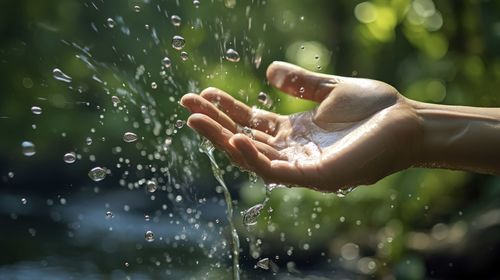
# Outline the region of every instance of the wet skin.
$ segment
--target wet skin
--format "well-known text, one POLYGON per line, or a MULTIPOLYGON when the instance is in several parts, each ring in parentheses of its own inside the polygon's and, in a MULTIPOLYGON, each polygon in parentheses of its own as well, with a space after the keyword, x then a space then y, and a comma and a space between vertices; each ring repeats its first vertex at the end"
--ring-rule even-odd
POLYGON ((218 148, 226 152, 232 161, 245 169, 254 171, 267 182, 306 186, 324 191, 333 191, 349 186, 372 183, 389 174, 408 167, 415 162, 413 158, 420 142, 422 131, 419 118, 405 98, 394 87, 379 81, 318 74, 284 62, 274 62, 268 67, 267 78, 270 84, 290 95, 318 102, 318 107, 313 110, 290 115, 281 115, 250 107, 217 88, 207 88, 199 94, 185 94, 180 103, 192 113, 188 120, 188 125, 210 141, 218 148), (248 127, 252 129, 251 135, 242 133, 242 127, 248 127))

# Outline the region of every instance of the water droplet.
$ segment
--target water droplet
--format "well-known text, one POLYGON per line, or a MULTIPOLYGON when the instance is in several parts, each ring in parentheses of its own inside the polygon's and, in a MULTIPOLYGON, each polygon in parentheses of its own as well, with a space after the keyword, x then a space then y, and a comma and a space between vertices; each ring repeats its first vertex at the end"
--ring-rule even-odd
POLYGON ((27 204, 27 199, 26 198, 22 198, 21 201, 23 205, 27 204))
POLYGON ((90 145, 94 142, 93 141, 91 137, 86 137, 85 141, 86 143, 86 145, 90 145))
POLYGON ((344 197, 351 192, 354 188, 355 187, 350 187, 346 189, 340 189, 336 191, 336 193, 337 197, 342 198, 344 197))
POLYGON ((177 120, 175 123, 175 127, 179 129, 180 129, 185 125, 185 121, 183 120, 177 120))
POLYGON ((181 50, 185 45, 185 40, 182 36, 176 35, 172 38, 172 47, 177 50, 181 50))
POLYGON ((24 155, 29 157, 34 155, 36 154, 35 145, 31 142, 27 141, 23 141, 21 145, 22 147, 22 151, 24 155))
POLYGON ((118 98, 120 97, 114 96, 113 97, 112 95, 111 100, 113 104, 114 107, 115 105, 115 107, 122 101, 118 98))
POLYGON ((236 5, 236 0, 224 0, 224 3, 225 7, 230 8, 234 8, 236 5))
POLYGON ((249 172, 249 180, 251 184, 255 184, 258 180, 258 177, 256 173, 254 172, 249 172))
POLYGON ((147 180, 146 187, 147 191, 151 193, 155 192, 157 189, 157 183, 155 181, 149 180, 148 182, 147 180))
POLYGON ((318 60, 319 59, 319 55, 315 55, 315 59, 318 60))
POLYGON ((53 77, 57 80, 62 81, 68 83, 72 81, 72 78, 66 74, 61 70, 58 68, 54 68, 52 72, 53 73, 53 77))
POLYGON ((141 7, 137 5, 134 6, 134 11, 138 13, 139 12, 141 11, 141 7))
POLYGON ((266 191, 269 193, 276 188, 286 188, 286 185, 273 183, 270 183, 265 185, 266 191))
POLYGON ((68 153, 67 153, 63 156, 64 162, 69 163, 74 163, 76 160, 76 154, 74 152, 70 152, 68 153))
POLYGON ((42 112, 42 108, 41 108, 37 106, 32 106, 31 108, 31 112, 36 115, 40 115, 42 112))
POLYGON ((106 219, 111 219, 115 216, 114 215, 111 211, 107 211, 106 214, 106 219))
POLYGON ((267 101, 268 97, 266 93, 262 92, 261 91, 258 95, 258 101, 262 103, 265 103, 267 101))
POLYGON ((135 142, 138 138, 138 137, 135 133, 129 132, 125 132, 123 136, 123 141, 128 143, 135 142))
POLYGON ((164 142, 164 143, 166 146, 170 146, 172 143, 172 139, 173 138, 167 137, 164 142))
POLYGON ((107 20, 107 24, 109 28, 114 28, 116 24, 116 23, 112 18, 108 18, 107 20))
POLYGON ((264 105, 264 106, 268 108, 272 106, 272 99, 264 92, 260 92, 257 97, 258 101, 264 105))
POLYGON ((263 208, 263 204, 257 204, 252 207, 241 213, 243 218, 243 223, 247 226, 254 225, 257 223, 257 219, 261 213, 261 212, 263 208))
POLYGON ((228 49, 226 52, 225 56, 226 60, 230 61, 231 62, 238 62, 240 60, 240 56, 238 52, 233 49, 228 49))
POLYGON ((158 86, 156 82, 152 82, 151 84, 151 88, 153 89, 157 89, 158 86))
POLYGON ((270 262, 269 258, 264 258, 260 260, 256 263, 256 266, 265 270, 268 270, 270 266, 270 262))
POLYGON ((165 57, 162 59, 162 63, 164 67, 169 68, 171 66, 171 62, 170 58, 166 57, 165 57))
POLYGON ((200 144, 199 145, 199 151, 206 154, 211 154, 215 149, 214 145, 206 138, 203 138, 200 144))
POLYGON ((95 167, 89 171, 88 175, 92 180, 96 182, 104 180, 106 176, 106 171, 104 168, 100 167, 95 167))
POLYGON ((193 6, 194 4, 195 8, 199 8, 200 5, 200 1, 198 0, 193 0, 193 6))
POLYGON ((242 130, 243 134, 252 139, 254 139, 254 137, 253 132, 251 128, 245 126, 245 127, 242 128, 242 130))
POLYGON ((149 221, 150 220, 150 216, 147 214, 144 215, 145 221, 149 221))
POLYGON ((172 24, 177 27, 181 25, 182 20, 180 19, 182 18, 177 15, 172 15, 170 18, 172 24))
POLYGON ((255 267, 258 267, 265 270, 270 270, 275 273, 279 271, 279 268, 271 259, 267 258, 263 258, 256 263, 255 267))
POLYGON ((302 49, 305 49, 305 46, 303 45, 301 45, 300 48, 300 49, 304 50, 302 49))
POLYGON ((300 87, 299 90, 300 93, 304 93, 305 92, 305 88, 304 87, 300 87))
POLYGON ((154 240, 154 234, 153 232, 148 230, 147 232, 146 230, 145 236, 145 240, 148 242, 153 242, 154 240))
POLYGON ((127 262, 124 263, 125 267, 129 267, 130 264, 127 262))
POLYGON ((10 178, 14 178, 15 175, 14 172, 10 171, 9 173, 8 171, 8 177, 10 178))
POLYGON ((182 200, 182 196, 181 195, 177 195, 175 199, 176 202, 181 202, 182 200))
POLYGON ((183 61, 187 61, 189 57, 188 53, 184 51, 182 51, 180 55, 180 56, 183 61))

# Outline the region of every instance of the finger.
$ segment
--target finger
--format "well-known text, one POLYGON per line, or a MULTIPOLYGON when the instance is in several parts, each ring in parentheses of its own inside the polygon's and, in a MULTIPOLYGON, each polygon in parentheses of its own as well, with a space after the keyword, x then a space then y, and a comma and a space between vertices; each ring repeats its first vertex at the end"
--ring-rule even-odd
POLYGON ((208 116, 220 124, 227 129, 234 133, 237 128, 236 123, 227 116, 211 103, 206 101, 206 100, 198 95, 192 93, 188 93, 182 97, 180 101, 181 105, 185 107, 192 113, 199 113, 204 114, 208 116))
POLYGON ((266 74, 268 80, 271 85, 291 95, 317 102, 323 101, 335 87, 344 78, 337 76, 329 75, 312 72, 298 66, 288 63, 279 61, 275 61, 269 65, 266 74))
MULTIPOLYGON (((265 156, 271 160, 280 159, 285 161, 286 157, 280 153, 277 149, 267 144, 258 141, 250 140, 255 146, 259 152, 263 153, 265 156)), ((232 138, 238 137, 242 134, 235 134, 230 140, 230 144, 232 138)))
MULTIPOLYGON (((238 125, 228 116, 209 101, 196 94, 188 93, 182 97, 180 102, 182 106, 186 107, 191 113, 199 113, 204 114, 208 116, 212 119, 220 124, 227 129, 233 133, 237 133, 239 130, 238 125)), ((270 136, 262 132, 258 131, 254 131, 253 135, 256 140, 267 144, 270 139, 270 136)))
MULTIPOLYGON (((188 126, 196 130, 200 134, 210 140, 217 148, 226 152, 232 161, 241 166, 248 169, 248 168, 242 155, 229 141, 230 138, 234 136, 234 134, 210 118, 203 114, 195 113, 188 118, 188 126)), ((253 141, 253 143, 261 153, 262 153, 273 159, 283 158, 276 149, 264 143, 256 141, 253 141)))
POLYGON ((206 88, 200 95, 211 102, 217 104, 222 110, 225 113, 233 120, 243 126, 247 126, 261 131, 268 134, 273 135, 277 127, 279 115, 267 111, 251 108, 245 104, 237 100, 223 91, 216 88, 206 88))
POLYGON ((195 113, 189 117, 187 122, 188 126, 192 128, 198 132, 198 133, 211 141, 215 147, 226 152, 229 156, 230 160, 243 167, 247 169, 246 163, 242 155, 229 141, 229 140, 234 134, 215 121, 209 117, 203 114, 195 113))
POLYGON ((265 181, 275 183, 296 184, 305 186, 309 186, 314 183, 314 178, 312 178, 311 174, 299 169, 298 166, 289 162, 281 160, 271 160, 258 150, 253 144, 248 137, 238 134, 231 138, 230 141, 234 147, 238 149, 246 161, 248 168, 255 172, 259 175, 263 177, 265 181))

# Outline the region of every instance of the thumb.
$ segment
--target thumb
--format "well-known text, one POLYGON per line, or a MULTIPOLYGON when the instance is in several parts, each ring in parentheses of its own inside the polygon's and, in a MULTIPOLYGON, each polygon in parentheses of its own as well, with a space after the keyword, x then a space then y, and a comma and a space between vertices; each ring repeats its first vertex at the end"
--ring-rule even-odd
POLYGON ((269 65, 266 74, 268 80, 270 84, 288 94, 317 102, 323 101, 342 79, 342 77, 317 73, 309 71, 293 64, 279 61, 275 61, 269 65))

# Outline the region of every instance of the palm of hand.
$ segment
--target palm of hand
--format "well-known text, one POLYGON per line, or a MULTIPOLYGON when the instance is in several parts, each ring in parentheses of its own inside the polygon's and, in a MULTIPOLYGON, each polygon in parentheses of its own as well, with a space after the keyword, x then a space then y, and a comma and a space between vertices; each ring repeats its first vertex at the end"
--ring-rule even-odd
POLYGON ((394 88, 384 83, 377 81, 316 74, 286 63, 273 63, 268 69, 267 76, 271 84, 292 95, 312 100, 321 104, 314 110, 286 116, 256 109, 252 109, 218 89, 209 88, 200 95, 187 94, 180 102, 194 114, 188 119, 188 124, 204 136, 211 140, 217 147, 226 151, 232 160, 244 168, 254 171, 269 182, 296 184, 332 191, 342 187, 374 182, 390 173, 408 166, 407 159, 412 149, 412 141, 418 134, 418 120, 403 98, 394 88), (241 125, 253 128, 252 139, 239 133, 241 125), (401 144, 407 142, 409 147, 399 148, 401 144))

